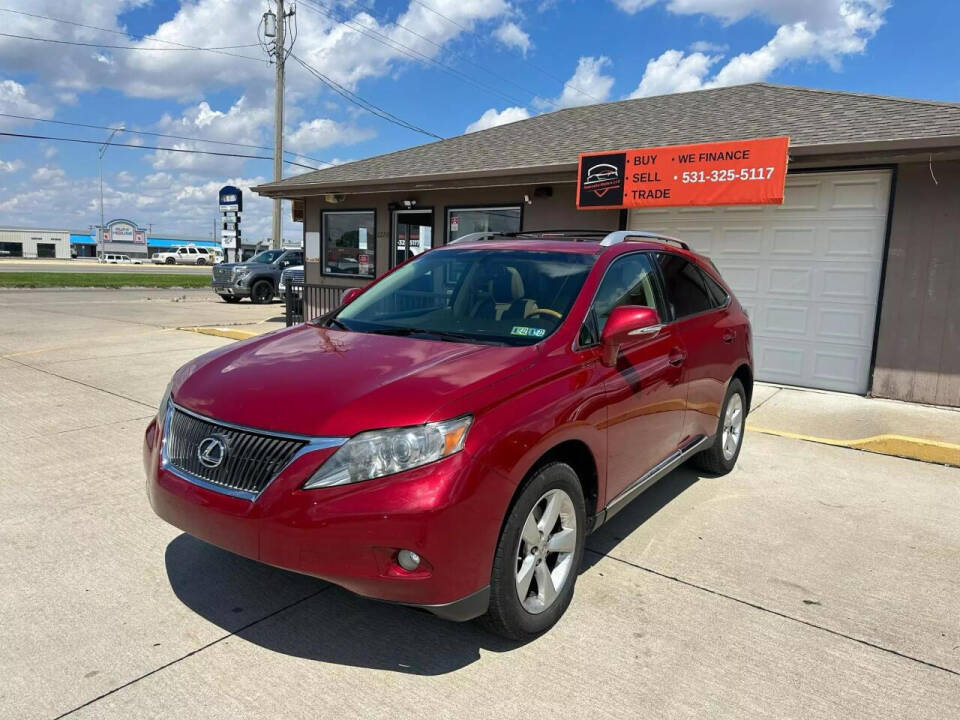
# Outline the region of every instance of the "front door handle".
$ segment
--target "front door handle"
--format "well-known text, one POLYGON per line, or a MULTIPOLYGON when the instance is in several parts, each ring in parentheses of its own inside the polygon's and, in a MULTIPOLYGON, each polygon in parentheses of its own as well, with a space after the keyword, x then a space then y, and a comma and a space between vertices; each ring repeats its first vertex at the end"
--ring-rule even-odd
POLYGON ((736 331, 730 330, 726 330, 723 334, 721 338, 723 343, 731 343, 735 340, 736 336, 736 331))
POLYGON ((668 361, 670 365, 676 366, 680 366, 684 361, 686 356, 684 352, 679 349, 675 348, 671 350, 668 356, 668 361))

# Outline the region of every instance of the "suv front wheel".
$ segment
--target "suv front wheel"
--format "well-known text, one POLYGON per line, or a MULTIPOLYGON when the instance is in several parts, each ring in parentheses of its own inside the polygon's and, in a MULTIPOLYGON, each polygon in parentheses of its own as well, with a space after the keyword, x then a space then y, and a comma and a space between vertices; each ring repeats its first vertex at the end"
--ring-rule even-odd
POLYGON ((250 299, 255 304, 266 304, 272 301, 274 294, 273 285, 267 280, 260 280, 255 282, 251 288, 250 299))
POLYGON ((491 578, 491 597, 488 612, 480 621, 492 632, 514 640, 528 639, 546 631, 558 621, 571 601, 583 554, 586 531, 585 505, 582 488, 576 473, 568 464, 553 461, 539 469, 526 483, 504 524, 496 551, 491 578))

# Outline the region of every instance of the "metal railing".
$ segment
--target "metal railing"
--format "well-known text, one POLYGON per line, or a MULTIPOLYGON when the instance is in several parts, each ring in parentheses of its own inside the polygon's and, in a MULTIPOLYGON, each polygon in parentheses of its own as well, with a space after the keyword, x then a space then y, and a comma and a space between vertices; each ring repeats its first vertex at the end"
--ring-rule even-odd
POLYGON ((306 283, 289 283, 285 284, 283 297, 285 305, 285 312, 286 326, 290 326, 303 323, 329 313, 340 306, 342 294, 347 288, 339 286, 318 285, 306 283))

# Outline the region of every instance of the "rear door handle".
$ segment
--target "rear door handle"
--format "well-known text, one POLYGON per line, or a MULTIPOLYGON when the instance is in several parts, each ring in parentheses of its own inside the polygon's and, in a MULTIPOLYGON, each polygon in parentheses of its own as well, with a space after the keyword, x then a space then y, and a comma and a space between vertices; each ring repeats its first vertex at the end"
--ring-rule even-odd
POLYGON ((736 331, 729 330, 724 332, 721 338, 724 343, 731 343, 735 340, 736 336, 736 331))
POLYGON ((668 361, 670 365, 676 366, 680 366, 684 361, 686 356, 684 352, 676 348, 672 349, 668 356, 668 361))

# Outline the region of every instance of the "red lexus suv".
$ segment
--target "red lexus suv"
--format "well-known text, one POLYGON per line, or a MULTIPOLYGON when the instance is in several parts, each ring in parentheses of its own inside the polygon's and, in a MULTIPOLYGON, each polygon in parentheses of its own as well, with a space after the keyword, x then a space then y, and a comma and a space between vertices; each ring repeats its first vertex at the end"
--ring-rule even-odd
POLYGON ((587 535, 667 473, 689 459, 711 474, 731 471, 740 451, 753 383, 750 325, 747 316, 711 262, 676 240, 641 231, 561 231, 536 233, 475 234, 412 258, 362 290, 347 291, 339 309, 308 323, 216 349, 177 370, 146 433, 143 453, 150 501, 158 516, 196 537, 241 555, 327 580, 366 597, 424 608, 443 618, 465 620, 480 617, 495 632, 517 639, 542 633, 557 621, 571 601, 587 535))

